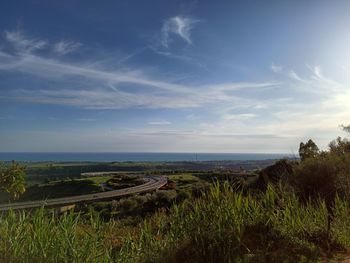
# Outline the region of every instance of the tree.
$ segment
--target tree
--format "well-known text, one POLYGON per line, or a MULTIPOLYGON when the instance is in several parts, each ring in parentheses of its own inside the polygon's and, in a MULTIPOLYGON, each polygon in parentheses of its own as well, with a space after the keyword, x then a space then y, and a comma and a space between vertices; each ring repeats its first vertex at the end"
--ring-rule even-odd
POLYGON ((315 158, 319 153, 319 149, 317 145, 310 139, 309 139, 307 143, 304 144, 303 142, 300 143, 299 150, 299 155, 301 159, 301 161, 303 161, 309 158, 315 158))
POLYGON ((343 156, 350 153, 350 142, 348 139, 339 137, 338 138, 330 142, 329 146, 330 152, 331 153, 336 154, 339 156, 343 156))
POLYGON ((20 165, 16 162, 12 161, 10 165, 6 165, 2 163, 0 163, 0 190, 4 191, 10 194, 11 198, 16 199, 22 194, 25 192, 25 167, 20 165))
POLYGON ((350 133, 350 125, 346 126, 342 125, 340 126, 343 130, 344 131, 350 133))

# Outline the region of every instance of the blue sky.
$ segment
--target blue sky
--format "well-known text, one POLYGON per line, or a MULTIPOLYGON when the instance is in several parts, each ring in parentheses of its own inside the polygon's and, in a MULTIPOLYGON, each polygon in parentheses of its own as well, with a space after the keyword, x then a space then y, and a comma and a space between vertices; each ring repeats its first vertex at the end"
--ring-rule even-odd
POLYGON ((349 1, 123 1, 11 1, 0 2, 0 151, 33 151, 208 152, 239 152, 296 153, 299 142, 312 137, 322 148, 337 136, 344 136, 338 125, 349 123, 350 111, 350 33, 349 1))

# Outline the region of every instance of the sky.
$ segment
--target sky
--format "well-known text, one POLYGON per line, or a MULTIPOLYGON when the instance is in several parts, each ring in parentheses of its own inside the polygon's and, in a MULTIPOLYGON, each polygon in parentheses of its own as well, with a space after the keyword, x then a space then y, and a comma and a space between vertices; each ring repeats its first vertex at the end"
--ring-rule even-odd
POLYGON ((350 124, 350 30, 350 1, 287 1, 268 0, 264 1, 169 1, 161 0, 137 1, 131 0, 105 1, 1 0, 0 5, 0 152, 7 152, 202 152, 241 153, 281 153, 296 154, 300 142, 311 138, 323 149, 333 138, 346 135, 338 126, 350 124))

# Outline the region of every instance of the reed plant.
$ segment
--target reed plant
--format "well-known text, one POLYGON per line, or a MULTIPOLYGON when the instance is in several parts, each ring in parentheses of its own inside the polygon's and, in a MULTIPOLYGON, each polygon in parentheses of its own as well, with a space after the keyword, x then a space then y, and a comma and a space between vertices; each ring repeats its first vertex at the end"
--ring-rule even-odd
POLYGON ((41 208, 33 213, 23 212, 17 213, 11 212, 0 216, 0 262, 171 262, 303 262, 315 262, 340 252, 350 246, 350 211, 348 202, 337 196, 333 208, 333 220, 329 232, 327 228, 328 209, 324 201, 300 202, 298 196, 291 191, 282 191, 269 185, 267 190, 259 195, 253 195, 234 190, 228 183, 217 183, 199 198, 186 200, 180 204, 174 204, 169 211, 159 212, 143 221, 138 229, 125 229, 116 221, 103 221, 98 214, 91 212, 87 217, 74 213, 58 216, 41 208))
POLYGON ((23 212, 10 212, 6 215, 0 216, 0 262, 64 262, 111 262, 111 247, 106 245, 105 238, 106 230, 110 224, 101 222, 98 217, 91 217, 90 222, 83 222, 79 214, 72 213, 59 217, 53 213, 47 212, 43 209, 39 209, 33 213, 23 212))
POLYGON ((284 262, 298 262, 302 261, 311 262, 316 262, 326 255, 333 255, 344 250, 349 246, 350 236, 349 204, 338 197, 334 207, 334 220, 332 224, 331 233, 327 233, 328 213, 326 205, 324 201, 301 203, 296 195, 292 192, 280 192, 270 185, 265 193, 259 196, 244 195, 240 192, 236 192, 227 184, 216 184, 202 198, 185 202, 179 205, 174 205, 167 216, 160 214, 154 217, 152 221, 145 222, 141 232, 140 239, 128 242, 129 248, 124 247, 124 252, 134 255, 133 260, 140 262, 284 262))

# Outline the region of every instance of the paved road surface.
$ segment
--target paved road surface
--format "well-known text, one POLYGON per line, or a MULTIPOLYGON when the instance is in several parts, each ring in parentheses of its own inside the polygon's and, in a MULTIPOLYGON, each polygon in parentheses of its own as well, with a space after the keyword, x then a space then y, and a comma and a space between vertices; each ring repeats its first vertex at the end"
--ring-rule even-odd
POLYGON ((143 193, 151 191, 158 189, 167 183, 166 177, 149 176, 144 179, 148 180, 144 184, 128 188, 91 194, 51 199, 35 201, 21 202, 12 203, 6 204, 0 204, 0 211, 6 211, 12 209, 12 210, 27 209, 42 207, 42 206, 47 207, 64 206, 72 204, 97 201, 112 199, 116 197, 126 196, 127 195, 143 193))

